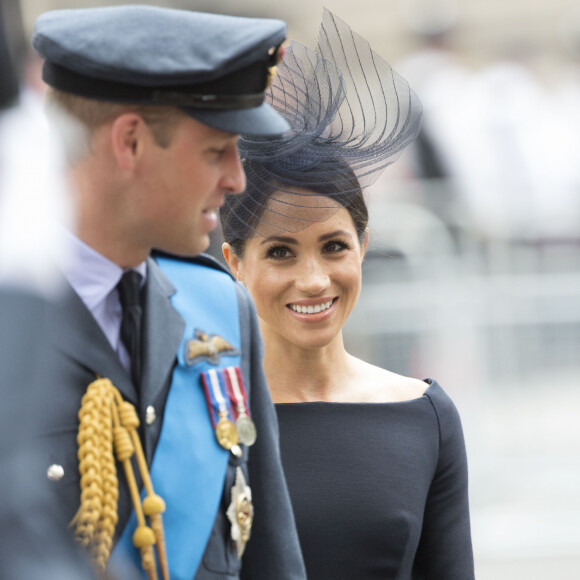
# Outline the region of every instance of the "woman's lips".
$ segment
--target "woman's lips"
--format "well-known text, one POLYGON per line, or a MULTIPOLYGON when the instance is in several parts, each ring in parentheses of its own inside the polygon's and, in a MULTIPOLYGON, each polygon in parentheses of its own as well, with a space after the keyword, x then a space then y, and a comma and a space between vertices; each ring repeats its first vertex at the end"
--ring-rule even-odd
POLYGON ((287 304, 287 308, 291 311, 293 315, 302 320, 319 321, 328 317, 333 311, 338 298, 336 297, 319 301, 302 301, 299 303, 291 303, 287 304))

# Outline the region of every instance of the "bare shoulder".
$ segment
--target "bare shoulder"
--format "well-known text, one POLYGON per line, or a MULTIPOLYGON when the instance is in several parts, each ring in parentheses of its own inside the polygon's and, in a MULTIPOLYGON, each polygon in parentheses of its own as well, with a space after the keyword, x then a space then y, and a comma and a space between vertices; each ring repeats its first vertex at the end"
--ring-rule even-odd
POLYGON ((364 398, 370 402, 401 402, 416 399, 423 396, 429 385, 425 382, 420 380, 395 373, 368 363, 359 359, 357 363, 361 378, 363 378, 363 389, 365 393, 364 398))

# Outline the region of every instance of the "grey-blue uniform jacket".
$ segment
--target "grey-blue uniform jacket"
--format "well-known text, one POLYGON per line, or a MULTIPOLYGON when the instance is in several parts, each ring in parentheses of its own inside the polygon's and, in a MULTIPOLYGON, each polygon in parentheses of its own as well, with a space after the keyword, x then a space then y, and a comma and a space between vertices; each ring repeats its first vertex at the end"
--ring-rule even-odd
MULTIPOLYGON (((147 461, 150 467, 160 434, 178 348, 183 335, 185 322, 170 303, 175 288, 153 259, 148 258, 144 300, 145 305, 142 384, 138 394, 128 374, 97 323, 80 298, 70 287, 55 309, 54 335, 49 337, 60 375, 39 401, 45 411, 40 429, 44 461, 39 472, 53 496, 63 525, 71 521, 79 506, 80 496, 76 437, 79 424, 77 416, 86 387, 99 376, 109 378, 127 400, 137 407, 141 421, 140 434, 147 461), (46 478, 46 470, 52 463, 64 467, 64 476, 56 481, 46 478), (146 420, 146 408, 154 407, 156 418, 150 425, 146 420)), ((241 368, 243 376, 249 378, 250 408, 259 435, 255 444, 238 459, 230 454, 221 503, 195 580, 241 579, 266 580, 295 580, 306 578, 290 502, 280 460, 277 420, 262 370, 262 347, 255 309, 247 291, 232 280, 238 299, 241 335, 241 368), (226 515, 231 487, 234 483, 236 466, 246 461, 255 512, 251 537, 240 563, 230 540, 230 525, 226 515)), ((129 493, 123 477, 122 470, 118 469, 119 491, 117 538, 125 526, 132 509, 129 493)), ((205 267, 223 269, 213 258, 203 256, 190 260, 205 267)))

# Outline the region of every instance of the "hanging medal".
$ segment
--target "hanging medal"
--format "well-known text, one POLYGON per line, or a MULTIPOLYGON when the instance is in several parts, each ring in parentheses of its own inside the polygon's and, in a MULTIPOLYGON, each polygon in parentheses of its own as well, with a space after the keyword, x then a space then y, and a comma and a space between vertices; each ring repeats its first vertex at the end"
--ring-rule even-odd
POLYGON ((227 450, 230 450, 235 456, 239 457, 243 454, 238 444, 239 439, 237 429, 233 422, 229 419, 230 413, 230 405, 224 394, 227 390, 227 384, 222 383, 223 377, 219 375, 215 368, 201 373, 202 382, 205 392, 208 409, 217 440, 220 446, 227 450))
POLYGON ((247 398, 247 394, 239 367, 230 366, 220 371, 226 375, 226 382, 231 400, 234 405, 236 420, 236 427, 240 443, 250 447, 255 443, 257 436, 257 431, 254 423, 250 417, 247 398))
POLYGON ((236 547, 238 559, 242 557, 247 543, 250 538, 254 515, 254 510, 251 489, 247 484, 242 469, 238 466, 236 470, 236 479, 231 491, 231 502, 226 514, 231 524, 231 537, 236 547))

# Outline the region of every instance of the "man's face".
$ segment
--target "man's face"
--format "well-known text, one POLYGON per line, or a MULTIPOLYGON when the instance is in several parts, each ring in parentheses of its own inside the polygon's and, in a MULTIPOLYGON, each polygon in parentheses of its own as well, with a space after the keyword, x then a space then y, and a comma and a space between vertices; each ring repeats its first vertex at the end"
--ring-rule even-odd
POLYGON ((134 206, 138 222, 136 235, 142 238, 143 245, 180 255, 194 256, 208 248, 209 234, 218 224, 216 209, 223 205, 225 193, 241 193, 245 188, 245 177, 239 157, 237 145, 238 135, 211 128, 187 116, 177 128, 170 145, 166 149, 151 143, 143 167, 142 183, 143 189, 135 195, 134 206))

